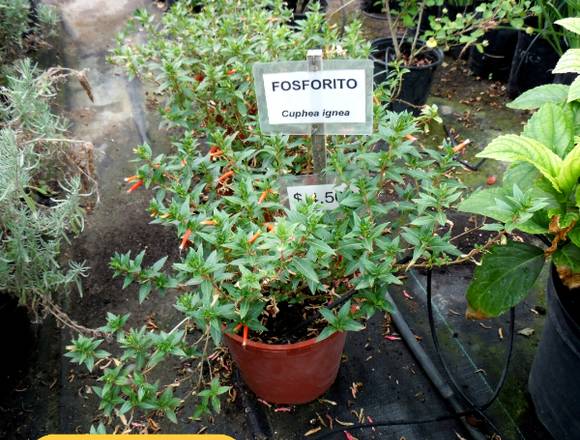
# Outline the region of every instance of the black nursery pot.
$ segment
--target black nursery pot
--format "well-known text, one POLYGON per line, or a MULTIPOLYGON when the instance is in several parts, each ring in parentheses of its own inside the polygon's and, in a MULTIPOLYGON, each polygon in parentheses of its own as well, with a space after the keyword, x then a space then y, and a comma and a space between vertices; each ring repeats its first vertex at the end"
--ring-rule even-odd
MULTIPOLYGON (((309 1, 302 2, 302 8, 298 11, 298 0, 286 0, 287 7, 293 12, 293 17, 290 23, 291 26, 296 26, 297 22, 306 18, 306 12, 308 9, 308 5, 309 1)), ((327 0, 319 0, 318 2, 320 5, 322 11, 326 11, 327 7, 327 0)))
MULTIPOLYGON (((361 10, 364 16, 372 19, 388 21, 386 15, 382 8, 382 4, 376 4, 378 0, 361 0, 361 10)), ((440 11, 439 7, 426 7, 424 11, 420 26, 420 29, 424 31, 430 28, 429 23, 429 16, 439 16, 440 11)), ((394 1, 389 1, 389 5, 391 9, 396 9, 398 6, 398 2, 394 1)))
POLYGON ((552 83, 553 79, 552 71, 560 57, 547 40, 530 35, 520 30, 518 37, 516 48, 511 68, 508 85, 508 94, 510 98, 515 98, 524 92, 537 86, 552 83))
POLYGON ((488 41, 488 46, 484 48, 484 53, 479 52, 475 47, 470 48, 469 69, 476 75, 483 78, 490 78, 494 80, 506 82, 508 81, 515 52, 518 40, 518 31, 514 29, 495 29, 488 32, 484 35, 483 39, 488 41))
MULTIPOLYGON (((364 15, 370 18, 380 20, 388 20, 385 14, 383 11, 382 4, 380 4, 375 0, 361 0, 361 10, 364 15)), ((389 2, 390 7, 394 7, 394 2, 389 2)))
POLYGON ((547 290, 548 312, 542 335, 530 374, 528 387, 539 419, 556 440, 577 440, 580 435, 580 376, 580 303, 580 289, 570 290, 563 285, 553 267, 547 290))
POLYGON ((16 384, 26 373, 29 367, 30 358, 33 350, 34 336, 33 328, 26 310, 24 307, 18 305, 18 301, 13 296, 0 292, 0 339, 2 343, 2 347, 6 355, 6 362, 0 362, 0 395, 12 391, 16 384))
MULTIPOLYGON (((390 109, 397 112, 408 110, 417 115, 420 111, 419 107, 425 104, 429 96, 435 72, 438 67, 443 61, 444 57, 443 52, 439 49, 430 49, 423 54, 432 62, 423 66, 415 66, 405 67, 410 71, 403 76, 401 90, 398 96, 390 105, 390 109)), ((386 81, 388 74, 388 63, 394 55, 393 43, 391 38, 381 38, 372 41, 370 58, 374 64, 374 83, 378 85, 386 81)), ((406 43, 402 46, 403 51, 410 46, 410 43, 406 43)))

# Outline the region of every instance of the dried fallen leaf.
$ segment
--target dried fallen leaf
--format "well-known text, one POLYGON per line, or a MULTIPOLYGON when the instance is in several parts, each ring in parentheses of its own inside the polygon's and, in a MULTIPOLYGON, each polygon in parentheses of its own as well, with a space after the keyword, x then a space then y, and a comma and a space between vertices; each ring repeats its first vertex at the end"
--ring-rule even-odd
POLYGON ((347 440, 359 440, 347 431, 343 431, 347 440))
POLYGON ((361 382, 353 382, 350 388, 353 398, 356 399, 358 391, 363 385, 361 382))
POLYGON ((498 328, 498 335, 501 341, 502 339, 503 341, 504 336, 503 334, 503 330, 500 326, 500 328, 498 328))
POLYGON ((519 330, 517 333, 524 336, 528 337, 532 336, 535 332, 535 330, 531 328, 526 328, 519 330))
POLYGON ((327 413, 325 416, 328 421, 330 429, 332 430, 334 425, 334 421, 332 417, 327 413))
POLYGON ((94 103, 94 96, 92 92, 92 89, 85 72, 81 71, 76 73, 77 79, 91 101, 92 102, 94 103))
POLYGON ((337 402, 326 399, 319 399, 317 400, 321 403, 324 403, 329 404, 333 406, 337 406, 337 402))
POLYGON ((314 434, 322 430, 322 427, 319 426, 319 427, 314 428, 308 431, 303 435, 305 436, 309 436, 314 434))
POLYGON ((264 400, 260 398, 256 399, 261 403, 269 408, 273 407, 272 406, 271 404, 264 400))
POLYGON ((292 410, 292 408, 290 407, 278 407, 274 409, 274 412, 291 412, 292 410))
POLYGON ((346 422, 342 421, 335 417, 336 422, 341 425, 344 426, 352 426, 355 424, 352 422, 346 422))
MULTIPOLYGON (((367 419, 370 424, 373 424, 374 423, 373 419, 369 416, 367 416, 367 419)), ((375 427, 373 427, 371 428, 373 432, 376 431, 375 427)))
POLYGON ((401 336, 400 338, 399 336, 390 334, 391 335, 385 335, 385 337, 384 338, 390 341, 397 341, 401 340, 401 336))

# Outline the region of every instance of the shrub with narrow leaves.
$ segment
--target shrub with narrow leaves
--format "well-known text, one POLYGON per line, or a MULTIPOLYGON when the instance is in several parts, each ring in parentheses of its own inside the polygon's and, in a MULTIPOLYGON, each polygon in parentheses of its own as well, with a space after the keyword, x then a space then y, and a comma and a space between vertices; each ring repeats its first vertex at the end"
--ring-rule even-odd
MULTIPOLYGON (((318 324, 318 330, 305 336, 323 339, 337 332, 362 330, 371 316, 392 309, 384 294, 390 285, 400 284, 405 270, 417 265, 443 265, 461 254, 450 241, 450 226, 445 213, 461 196, 461 185, 451 177, 455 164, 451 147, 427 148, 415 139, 437 116, 434 108, 428 108, 418 119, 407 113, 391 113, 379 104, 379 89, 374 100, 375 127, 372 136, 329 136, 327 140, 328 160, 323 174, 336 180, 340 190, 325 195, 338 203, 334 210, 325 210, 315 199, 305 198, 292 210, 283 200, 282 184, 286 177, 312 173, 311 140, 303 136, 267 136, 260 132, 255 113, 255 96, 250 73, 254 61, 304 60, 308 49, 322 46, 327 57, 367 58, 368 45, 359 34, 360 24, 354 22, 341 37, 314 9, 295 31, 286 24, 289 14, 278 1, 208 1, 201 13, 192 15, 187 2, 174 6, 158 25, 150 15, 139 13, 138 20, 148 34, 147 43, 116 48, 114 62, 125 62, 130 71, 158 82, 164 124, 177 131, 169 153, 156 155, 148 144, 135 148, 139 165, 136 174, 127 178, 128 193, 150 187, 155 192, 149 210, 153 222, 173 229, 181 255, 175 262, 166 257, 147 263, 147 253, 117 253, 109 264, 124 288, 137 284, 140 302, 170 290, 179 292, 174 308, 180 313, 172 329, 128 327, 125 316, 109 314, 103 330, 117 345, 110 348, 112 362, 102 369, 95 392, 101 400, 100 409, 109 421, 137 420, 161 412, 174 422, 175 398, 192 393, 198 397, 193 419, 221 408, 220 399, 227 391, 216 360, 223 332, 241 333, 244 343, 268 330, 266 326, 286 305, 308 305, 318 324), (160 384, 157 371, 172 361, 196 365, 192 392, 178 391, 173 383, 160 384), (328 308, 328 302, 342 296, 341 308, 328 308)), ((70 354, 83 351, 79 341, 73 341, 70 354)), ((278 335, 282 343, 291 341, 295 334, 278 335)))

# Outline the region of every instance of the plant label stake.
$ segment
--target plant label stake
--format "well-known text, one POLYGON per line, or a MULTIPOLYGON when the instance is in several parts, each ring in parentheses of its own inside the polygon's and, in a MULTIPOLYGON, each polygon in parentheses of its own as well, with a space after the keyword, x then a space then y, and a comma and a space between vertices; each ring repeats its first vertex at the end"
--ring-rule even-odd
POLYGON ((308 50, 306 61, 266 63, 256 63, 253 67, 261 132, 269 134, 312 135, 312 153, 314 175, 280 176, 280 201, 291 209, 308 197, 312 197, 326 209, 332 210, 338 207, 337 193, 344 190, 336 176, 322 173, 326 166, 326 135, 339 135, 371 134, 373 126, 373 105, 372 98, 373 76, 373 65, 371 60, 327 60, 323 61, 323 53, 321 49, 308 50))
MULTIPOLYGON (((313 167, 316 174, 321 173, 326 166, 326 137, 324 134, 324 124, 318 123, 311 125, 312 146, 313 167)), ((314 49, 308 51, 307 56, 308 66, 309 72, 317 72, 322 70, 322 49, 314 49)))

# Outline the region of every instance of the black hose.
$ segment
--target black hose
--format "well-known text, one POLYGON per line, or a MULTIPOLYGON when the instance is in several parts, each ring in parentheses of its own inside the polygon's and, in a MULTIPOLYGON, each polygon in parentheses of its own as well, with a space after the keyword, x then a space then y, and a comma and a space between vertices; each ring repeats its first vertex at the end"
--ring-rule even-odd
POLYGON ((504 364, 501 375, 495 390, 489 400, 485 403, 481 405, 476 405, 471 402, 467 395, 463 392, 451 373, 447 364, 443 358, 434 322, 432 310, 432 284, 431 280, 432 274, 432 270, 427 270, 427 304, 430 330, 432 335, 433 341, 438 358, 450 380, 457 390, 458 394, 468 402, 470 406, 480 411, 483 411, 490 407, 493 402, 497 399, 504 384, 506 379, 513 350, 513 344, 515 332, 514 330, 515 324, 515 307, 510 308, 510 316, 508 349, 505 357, 504 364))
POLYGON ((351 431, 361 429, 366 429, 379 427, 426 424, 433 423, 454 419, 458 419, 466 416, 475 414, 483 419, 487 425, 499 434, 499 430, 489 418, 485 415, 484 411, 492 405, 499 395, 506 381, 513 350, 515 319, 515 307, 510 308, 510 335, 506 355, 502 372, 497 385, 492 395, 487 402, 478 405, 473 402, 472 399, 463 392, 452 374, 445 360, 442 355, 433 315, 432 298, 432 272, 430 268, 427 272, 427 286, 426 290, 427 294, 427 310, 430 330, 432 335, 435 351, 456 393, 466 402, 470 409, 423 419, 403 419, 381 420, 372 423, 356 424, 351 426, 338 428, 315 436, 310 440, 320 440, 335 434, 341 434, 345 431, 351 431))

